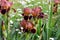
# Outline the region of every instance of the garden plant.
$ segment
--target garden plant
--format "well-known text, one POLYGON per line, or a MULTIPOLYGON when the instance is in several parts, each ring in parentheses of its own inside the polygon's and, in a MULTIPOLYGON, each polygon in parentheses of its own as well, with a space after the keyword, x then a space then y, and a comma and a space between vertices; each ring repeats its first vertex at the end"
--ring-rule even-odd
POLYGON ((60 40, 60 0, 0 0, 0 40, 60 40))

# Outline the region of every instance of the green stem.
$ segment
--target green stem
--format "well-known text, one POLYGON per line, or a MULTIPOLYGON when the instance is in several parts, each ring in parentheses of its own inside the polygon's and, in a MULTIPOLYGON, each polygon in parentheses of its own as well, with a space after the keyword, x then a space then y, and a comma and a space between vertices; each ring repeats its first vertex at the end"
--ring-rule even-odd
POLYGON ((6 24, 7 36, 7 40, 9 40, 8 31, 8 13, 6 13, 6 21, 5 19, 6 24))

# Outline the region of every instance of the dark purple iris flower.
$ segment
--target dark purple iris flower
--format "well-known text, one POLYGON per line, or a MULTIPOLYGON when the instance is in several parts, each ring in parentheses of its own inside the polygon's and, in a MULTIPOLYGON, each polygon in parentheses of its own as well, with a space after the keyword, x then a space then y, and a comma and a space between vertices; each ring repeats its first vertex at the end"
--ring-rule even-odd
POLYGON ((44 13, 42 12, 40 13, 39 14, 38 18, 44 18, 44 13))

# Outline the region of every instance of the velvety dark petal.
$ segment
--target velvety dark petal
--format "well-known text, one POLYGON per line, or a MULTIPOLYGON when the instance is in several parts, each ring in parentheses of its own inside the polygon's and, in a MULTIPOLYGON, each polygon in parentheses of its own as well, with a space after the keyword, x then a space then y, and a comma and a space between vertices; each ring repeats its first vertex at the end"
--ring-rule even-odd
POLYGON ((0 9, 1 11, 1 7, 0 5, 0 9))
POLYGON ((41 12, 38 17, 39 18, 44 18, 44 14, 45 13, 41 12))
POLYGON ((59 4, 54 4, 53 7, 57 6, 59 4))
POLYGON ((21 15, 24 16, 24 14, 21 15))
POLYGON ((32 28, 34 29, 31 29, 31 33, 36 33, 36 29, 32 28))
POLYGON ((25 29, 24 27, 23 32, 28 32, 28 29, 25 29))
POLYGON ((55 7, 55 3, 53 6, 55 7))
POLYGON ((6 12, 6 9, 2 9, 1 12, 3 14, 7 13, 6 12))
POLYGON ((29 16, 29 19, 33 18, 31 17, 33 16, 29 16))
POLYGON ((27 20, 28 20, 28 16, 24 16, 24 19, 27 20))
POLYGON ((53 13, 54 15, 54 12, 53 13))

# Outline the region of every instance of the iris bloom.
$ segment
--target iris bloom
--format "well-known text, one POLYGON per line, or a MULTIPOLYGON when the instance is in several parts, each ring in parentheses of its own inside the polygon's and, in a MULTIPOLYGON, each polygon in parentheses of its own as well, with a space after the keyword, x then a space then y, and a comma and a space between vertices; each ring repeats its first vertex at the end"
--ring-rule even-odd
POLYGON ((13 3, 8 1, 9 0, 1 0, 0 3, 0 11, 3 15, 4 14, 9 11, 11 6, 12 6, 13 3))
POLYGON ((60 0, 54 0, 54 3, 58 4, 59 2, 60 4, 60 0))
POLYGON ((24 20, 22 20, 20 24, 23 28, 23 32, 27 32, 30 31, 32 33, 36 33, 36 29, 34 28, 34 24, 32 22, 24 20))

